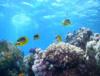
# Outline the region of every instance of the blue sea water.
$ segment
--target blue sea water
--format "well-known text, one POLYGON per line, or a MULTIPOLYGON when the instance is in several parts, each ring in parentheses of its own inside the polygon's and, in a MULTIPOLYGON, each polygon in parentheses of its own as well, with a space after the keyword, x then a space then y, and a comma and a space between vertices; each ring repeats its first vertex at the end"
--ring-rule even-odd
POLYGON ((22 47, 17 47, 20 48, 26 55, 29 53, 29 49, 32 48, 39 47, 43 49, 47 48, 47 46, 51 44, 55 40, 55 36, 58 34, 62 36, 63 38, 64 39, 67 33, 76 30, 81 27, 87 27, 96 32, 100 33, 100 0, 0 0, 0 40, 6 40, 11 42, 15 44, 16 41, 19 37, 24 36, 28 37, 29 39, 29 43, 22 47), (72 24, 70 26, 66 26, 66 27, 62 25, 62 21, 65 19, 70 19, 72 24), (34 40, 33 39, 33 35, 38 33, 40 35, 40 39, 36 41, 34 40))

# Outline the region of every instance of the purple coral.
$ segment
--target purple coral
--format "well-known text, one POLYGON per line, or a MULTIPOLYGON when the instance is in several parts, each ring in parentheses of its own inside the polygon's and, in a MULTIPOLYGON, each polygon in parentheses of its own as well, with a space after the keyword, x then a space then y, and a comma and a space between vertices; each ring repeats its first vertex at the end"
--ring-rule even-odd
POLYGON ((41 60, 42 59, 35 60, 38 62, 36 63, 32 66, 32 68, 36 76, 39 76, 41 73, 41 76, 60 76, 64 75, 62 76, 67 76, 67 74, 68 70, 73 69, 75 69, 84 57, 83 58, 84 54, 83 50, 75 46, 65 43, 60 43, 56 44, 54 43, 48 47, 46 52, 43 54, 45 55, 43 59, 41 60))

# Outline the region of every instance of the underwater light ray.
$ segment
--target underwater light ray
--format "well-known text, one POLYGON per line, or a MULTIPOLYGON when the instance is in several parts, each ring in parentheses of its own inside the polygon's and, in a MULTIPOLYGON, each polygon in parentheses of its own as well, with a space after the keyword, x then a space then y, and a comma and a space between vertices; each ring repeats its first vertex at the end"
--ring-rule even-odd
POLYGON ((17 14, 12 17, 12 21, 13 25, 15 25, 17 27, 25 26, 29 24, 31 20, 30 17, 22 13, 18 14, 17 14))

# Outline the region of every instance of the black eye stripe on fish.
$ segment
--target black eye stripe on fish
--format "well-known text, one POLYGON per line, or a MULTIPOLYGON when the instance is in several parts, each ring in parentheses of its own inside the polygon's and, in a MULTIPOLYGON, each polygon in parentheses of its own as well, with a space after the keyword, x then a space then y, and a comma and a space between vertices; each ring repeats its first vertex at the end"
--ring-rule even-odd
POLYGON ((18 40, 16 41, 24 41, 26 39, 23 37, 18 40))

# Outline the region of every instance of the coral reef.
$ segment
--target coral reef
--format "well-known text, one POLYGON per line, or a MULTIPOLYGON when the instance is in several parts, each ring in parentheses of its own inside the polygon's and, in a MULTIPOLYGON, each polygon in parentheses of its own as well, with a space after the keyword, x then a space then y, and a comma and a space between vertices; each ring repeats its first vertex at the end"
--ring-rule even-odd
POLYGON ((100 68, 97 68, 97 65, 93 63, 89 63, 91 62, 90 60, 86 60, 86 55, 85 57, 86 52, 80 48, 75 46, 68 43, 60 42, 62 43, 57 43, 57 44, 55 43, 51 44, 46 50, 46 52, 42 53, 42 57, 38 54, 37 54, 38 56, 36 58, 32 67, 33 73, 34 71, 35 76, 99 76, 99 72, 98 72, 100 68))
POLYGON ((68 33, 65 39, 67 41, 63 42, 56 42, 49 45, 46 50, 42 50, 41 48, 32 48, 29 50, 30 54, 26 56, 24 56, 22 52, 14 45, 6 41, 0 41, 0 75, 5 76, 100 76, 100 34, 98 33, 93 33, 90 29, 83 27, 77 31, 71 32, 73 33, 68 33))
POLYGON ((80 65, 78 64, 81 64, 84 58, 84 51, 81 49, 75 46, 71 45, 67 43, 65 43, 61 42, 63 43, 54 44, 50 45, 47 49, 45 60, 45 61, 49 63, 49 67, 48 67, 50 72, 53 74, 50 76, 68 76, 66 75, 73 76, 78 76, 74 70, 80 65), (52 64, 52 68, 51 66, 52 64))
POLYGON ((93 36, 91 36, 91 39, 88 43, 87 41, 86 50, 87 59, 91 61, 91 63, 94 63, 100 65, 100 34, 96 33, 95 32, 93 36))
POLYGON ((6 41, 0 41, 0 75, 5 76, 18 76, 18 72, 19 73, 23 71, 22 62, 23 64, 23 55, 20 50, 15 47, 14 45, 6 41))
POLYGON ((37 53, 38 57, 39 58, 36 58, 34 63, 32 67, 32 69, 35 74, 35 76, 99 76, 100 74, 99 69, 100 71, 100 51, 99 53, 100 49, 100 34, 96 33, 93 33, 90 29, 82 27, 77 31, 72 32, 74 33, 68 33, 67 38, 66 36, 66 41, 65 41, 66 43, 63 42, 59 43, 54 43, 49 46, 46 50, 46 52, 42 53, 42 59, 37 53))
POLYGON ((82 48, 84 51, 86 49, 86 45, 88 41, 89 41, 91 36, 93 33, 90 29, 84 27, 80 28, 78 31, 74 31, 73 33, 68 33, 66 37, 66 42, 67 42, 78 47, 82 48))
POLYGON ((25 71, 24 69, 25 73, 25 76, 34 76, 34 74, 31 68, 32 68, 32 66, 34 63, 34 55, 32 54, 29 55, 24 57, 24 67, 25 71))

